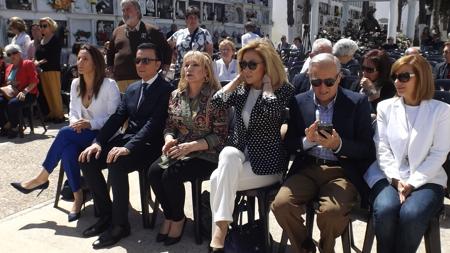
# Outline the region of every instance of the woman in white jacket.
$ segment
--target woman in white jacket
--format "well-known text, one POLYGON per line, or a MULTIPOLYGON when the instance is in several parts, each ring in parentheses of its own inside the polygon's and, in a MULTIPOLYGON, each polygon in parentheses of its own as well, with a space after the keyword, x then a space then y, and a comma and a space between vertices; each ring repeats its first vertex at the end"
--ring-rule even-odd
POLYGON ((70 97, 69 126, 62 127, 52 144, 42 165, 42 169, 38 175, 32 179, 22 183, 18 182, 10 184, 22 193, 27 194, 35 190, 41 189, 41 191, 47 188, 49 184, 48 178, 50 173, 54 170, 60 160, 66 173, 69 184, 74 194, 74 203, 68 217, 69 222, 77 220, 80 216, 80 210, 83 203, 83 195, 80 186, 80 169, 78 163, 78 157, 80 152, 90 145, 110 115, 114 113, 120 100, 120 93, 115 81, 105 77, 105 63, 101 52, 93 46, 89 45, 83 45, 78 53, 77 64, 78 70, 80 77, 73 80, 71 87, 70 97))
POLYGON ((432 217, 438 214, 442 206, 447 177, 442 165, 445 161, 450 150, 450 106, 442 102, 433 99, 434 89, 431 67, 427 61, 419 55, 409 55, 398 59, 394 64, 391 71, 398 97, 385 100, 379 103, 377 109, 377 127, 378 133, 375 138, 379 166, 386 178, 378 181, 372 188, 374 224, 377 241, 377 251, 385 253, 394 252, 416 252, 416 251, 432 217))

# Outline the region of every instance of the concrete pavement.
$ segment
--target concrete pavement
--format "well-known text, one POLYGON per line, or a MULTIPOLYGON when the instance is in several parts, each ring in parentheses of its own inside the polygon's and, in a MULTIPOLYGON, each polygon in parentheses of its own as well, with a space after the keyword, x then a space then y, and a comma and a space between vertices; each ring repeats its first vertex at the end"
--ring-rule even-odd
MULTIPOLYGON (((195 244, 192 220, 192 209, 190 184, 186 183, 186 198, 185 211, 189 219, 183 238, 180 243, 167 247, 156 243, 155 239, 162 216, 160 211, 155 230, 143 229, 140 213, 140 204, 137 172, 130 174, 130 198, 131 206, 129 216, 132 229, 132 234, 112 247, 101 250, 93 250, 91 244, 96 238, 81 238, 82 231, 97 220, 93 214, 92 201, 88 202, 79 221, 70 223, 67 220, 67 214, 72 202, 60 201, 60 209, 53 208, 53 200, 55 191, 58 169, 52 174, 49 188, 36 198, 37 191, 25 196, 9 186, 9 182, 29 178, 39 172, 41 163, 51 142, 57 131, 63 125, 51 125, 51 129, 45 135, 41 135, 42 129, 37 128, 34 136, 28 135, 23 139, 16 139, 12 142, 4 138, 0 139, 0 169, 2 173, 0 180, 0 252, 31 252, 35 253, 44 252, 131 252, 207 252, 208 241, 204 241, 202 245, 195 244)), ((441 221, 441 236, 442 252, 450 252, 450 201, 446 199, 446 219, 441 221)), ((362 245, 365 228, 365 223, 355 222, 354 233, 357 245, 362 245)), ((275 241, 279 242, 281 235, 281 229, 271 214, 270 221, 271 233, 275 241)), ((335 248, 337 252, 343 252, 339 238, 335 248)), ((319 239, 318 228, 314 227, 314 238, 319 239)), ((423 242, 418 252, 425 252, 423 242)), ((209 184, 205 181, 203 188, 208 190, 209 184)), ((376 252, 374 244, 371 252, 376 252)))

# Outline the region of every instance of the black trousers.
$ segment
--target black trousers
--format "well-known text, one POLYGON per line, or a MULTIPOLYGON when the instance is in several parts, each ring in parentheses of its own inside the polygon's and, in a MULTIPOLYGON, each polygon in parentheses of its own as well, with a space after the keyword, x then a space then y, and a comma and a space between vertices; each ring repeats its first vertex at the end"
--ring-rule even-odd
POLYGON ((30 104, 36 99, 36 95, 29 93, 25 96, 25 101, 20 101, 19 99, 15 98, 8 100, 2 95, 0 95, 0 127, 3 127, 9 120, 11 127, 12 128, 16 128, 19 123, 19 111, 21 110, 24 105, 30 104))
POLYGON ((106 159, 109 152, 113 147, 122 147, 133 136, 127 136, 119 135, 108 143, 102 150, 99 159, 95 159, 95 157, 91 157, 90 162, 80 163, 80 167, 83 172, 87 185, 93 193, 93 198, 98 209, 100 217, 111 217, 113 225, 128 226, 129 183, 128 180, 128 173, 138 170, 147 170, 151 163, 161 155, 161 146, 157 145, 153 146, 149 145, 145 145, 135 149, 133 152, 126 156, 120 156, 115 163, 106 164, 106 159), (108 177, 113 193, 113 202, 110 198, 105 179, 100 171, 105 168, 108 168, 108 177))
POLYGON ((199 178, 209 177, 213 171, 217 168, 217 163, 210 162, 199 158, 195 158, 185 161, 181 161, 173 165, 166 169, 162 169, 158 164, 162 161, 159 157, 151 166, 148 172, 148 179, 157 198, 161 204, 166 219, 176 221, 182 220, 185 216, 184 212, 185 194, 184 182, 199 178))

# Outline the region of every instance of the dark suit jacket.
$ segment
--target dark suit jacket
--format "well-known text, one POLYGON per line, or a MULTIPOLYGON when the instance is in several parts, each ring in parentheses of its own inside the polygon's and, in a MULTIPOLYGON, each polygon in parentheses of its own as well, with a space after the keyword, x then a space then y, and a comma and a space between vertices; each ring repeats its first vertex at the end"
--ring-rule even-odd
MULTIPOLYGON (((344 170, 347 177, 356 187, 366 202, 369 189, 363 178, 363 175, 369 166, 375 159, 375 146, 373 140, 373 130, 370 115, 370 106, 367 97, 357 93, 341 88, 339 88, 334 106, 333 118, 332 122, 334 128, 340 136, 342 141, 342 146, 339 152, 335 154, 344 170)), ((307 150, 303 150, 302 140, 305 135, 305 128, 309 127, 315 120, 315 105, 313 99, 313 90, 295 96, 290 106, 290 116, 286 138, 286 142, 289 152, 298 154, 292 166, 294 170, 302 169, 303 165, 302 160, 305 155, 307 150)))
POLYGON ((436 77, 435 79, 448 79, 448 72, 449 70, 448 65, 449 65, 447 62, 437 63, 434 69, 434 73, 436 77))
POLYGON ((132 152, 136 148, 143 145, 163 145, 163 132, 167 115, 169 97, 173 87, 160 76, 148 87, 144 89, 140 107, 137 110, 137 104, 139 99, 142 81, 135 82, 128 87, 116 111, 107 121, 97 135, 96 142, 103 147, 110 139, 123 125, 127 119, 129 119, 127 128, 124 134, 124 138, 128 138, 132 136, 124 146, 132 152))

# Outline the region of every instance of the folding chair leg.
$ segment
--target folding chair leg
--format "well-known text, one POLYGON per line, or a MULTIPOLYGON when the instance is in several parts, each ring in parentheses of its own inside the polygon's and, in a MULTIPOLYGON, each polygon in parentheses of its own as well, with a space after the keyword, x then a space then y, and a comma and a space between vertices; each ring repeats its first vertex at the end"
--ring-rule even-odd
POLYGON ((145 173, 141 171, 139 171, 139 180, 140 192, 141 204, 142 214, 143 226, 144 228, 148 228, 150 227, 149 216, 149 202, 148 204, 149 196, 149 187, 146 182, 147 182, 145 173))
MULTIPOLYGON (((341 236, 343 251, 343 253, 351 253, 350 236, 349 226, 348 225, 344 232, 341 236)), ((350 222, 349 225, 351 224, 350 222)))
POLYGON ((426 252, 429 253, 441 253, 440 231, 439 222, 439 216, 435 217, 433 217, 430 222, 429 226, 424 236, 426 252))
POLYGON ((62 166, 63 165, 60 165, 59 172, 58 180, 57 185, 56 191, 54 204, 54 208, 57 208, 58 206, 59 201, 61 194, 63 182, 64 176, 64 170, 62 166))
POLYGON ((200 200, 202 181, 200 180, 193 180, 195 181, 191 181, 191 185, 193 208, 194 227, 195 239, 196 243, 200 245, 203 242, 200 230, 200 219, 201 215, 200 210, 200 200))

